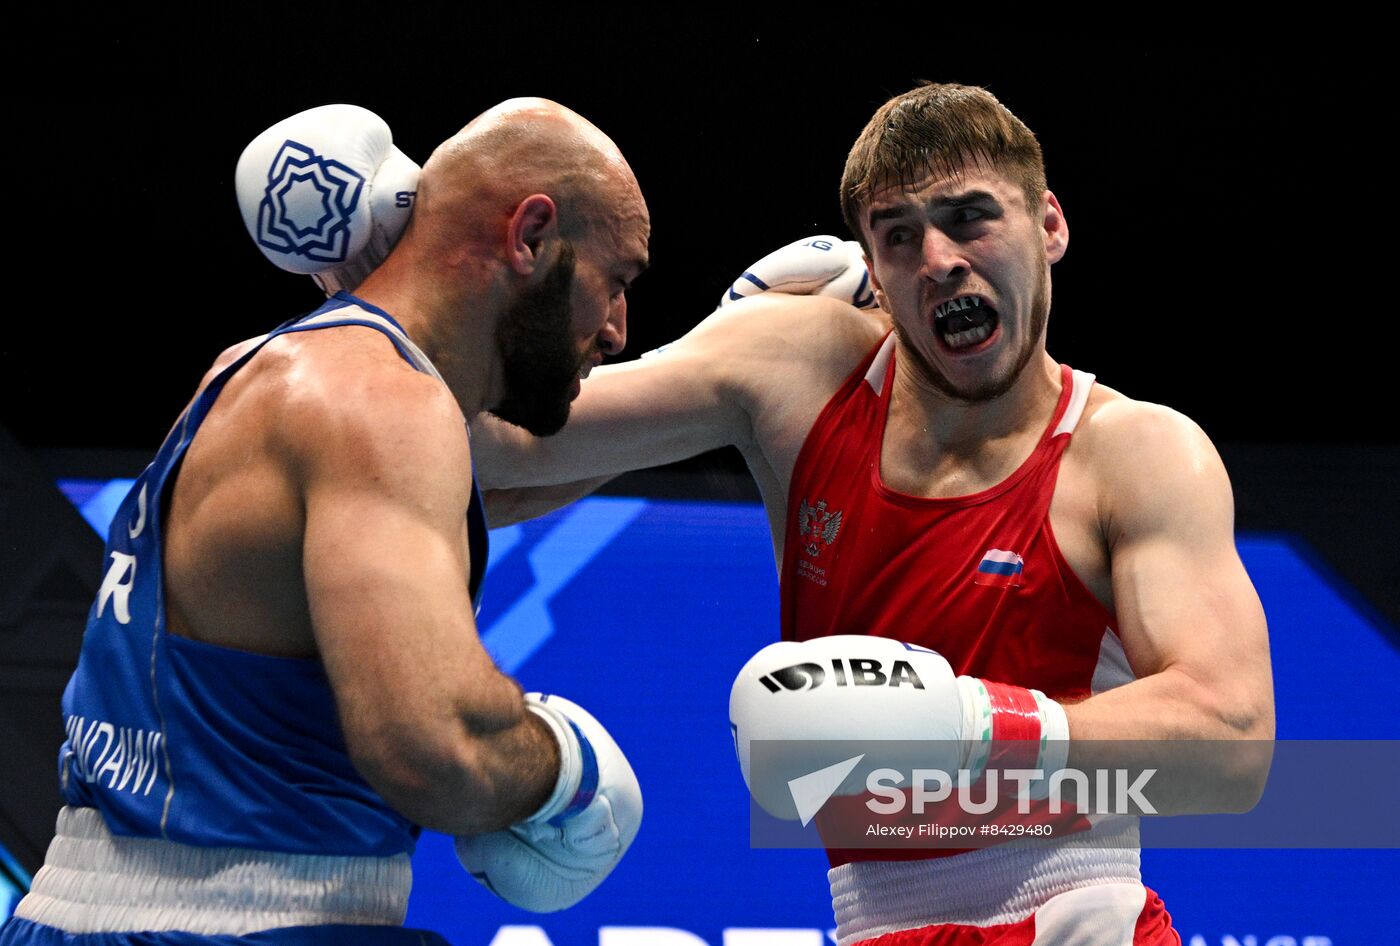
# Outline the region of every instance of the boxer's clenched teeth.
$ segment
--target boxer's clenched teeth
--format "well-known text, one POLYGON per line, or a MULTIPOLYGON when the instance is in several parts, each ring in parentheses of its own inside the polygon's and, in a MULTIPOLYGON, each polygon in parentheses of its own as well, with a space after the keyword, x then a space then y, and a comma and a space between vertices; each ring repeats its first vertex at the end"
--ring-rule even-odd
POLYGON ((980 298, 973 296, 963 296, 945 302, 935 309, 934 327, 948 348, 957 349, 977 344, 989 337, 997 326, 998 320, 996 310, 983 304, 980 298))

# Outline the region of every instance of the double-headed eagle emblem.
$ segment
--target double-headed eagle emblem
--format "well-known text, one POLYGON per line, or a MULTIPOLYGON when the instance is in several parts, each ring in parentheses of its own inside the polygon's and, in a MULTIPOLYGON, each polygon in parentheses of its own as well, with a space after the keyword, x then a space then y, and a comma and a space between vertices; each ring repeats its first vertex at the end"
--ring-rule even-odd
POLYGON ((838 511, 828 511, 826 501, 819 501, 812 507, 805 499, 800 502, 799 513, 799 532, 802 537, 808 539, 804 547, 809 555, 816 557, 824 545, 829 546, 834 542, 840 530, 842 522, 842 513, 838 511))

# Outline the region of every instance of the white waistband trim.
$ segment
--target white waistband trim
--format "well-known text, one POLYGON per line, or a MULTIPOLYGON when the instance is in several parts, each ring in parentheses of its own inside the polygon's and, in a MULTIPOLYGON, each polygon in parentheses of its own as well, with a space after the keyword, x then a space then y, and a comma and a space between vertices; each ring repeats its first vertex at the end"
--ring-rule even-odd
POLYGON ((859 861, 829 870, 838 946, 846 946, 892 932, 942 924, 989 926, 1022 921, 1052 897, 1078 888, 1111 883, 1141 883, 1137 820, 1131 817, 1101 822, 1092 833, 1075 839, 1018 842, 951 856, 915 861, 859 861))
POLYGON ((26 897, 17 905, 15 916, 72 933, 159 931, 179 930, 208 935, 241 934, 287 926, 333 924, 402 925, 411 885, 411 863, 407 853, 385 858, 294 854, 237 848, 202 848, 156 839, 113 836, 96 809, 66 807, 59 814, 56 835, 26 897))

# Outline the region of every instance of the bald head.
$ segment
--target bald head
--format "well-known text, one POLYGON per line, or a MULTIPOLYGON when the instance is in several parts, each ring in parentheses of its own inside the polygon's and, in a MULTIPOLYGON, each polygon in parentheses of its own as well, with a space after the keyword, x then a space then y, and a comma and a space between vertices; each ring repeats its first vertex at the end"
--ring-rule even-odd
POLYGON ((510 99, 485 112, 436 149, 421 171, 412 219, 394 250, 360 287, 361 298, 393 312, 444 373, 468 416, 487 408, 535 432, 555 431, 564 421, 580 373, 626 345, 626 290, 647 264, 650 224, 647 209, 632 171, 614 143, 596 127, 568 108, 545 99, 510 99))
POLYGON ((526 198, 536 194, 548 195, 558 207, 560 234, 571 240, 601 225, 645 215, 645 206, 633 173, 616 145, 601 130, 568 108, 543 98, 508 99, 480 115, 434 151, 421 172, 414 225, 431 229, 434 238, 460 244, 490 238, 499 225, 526 198))

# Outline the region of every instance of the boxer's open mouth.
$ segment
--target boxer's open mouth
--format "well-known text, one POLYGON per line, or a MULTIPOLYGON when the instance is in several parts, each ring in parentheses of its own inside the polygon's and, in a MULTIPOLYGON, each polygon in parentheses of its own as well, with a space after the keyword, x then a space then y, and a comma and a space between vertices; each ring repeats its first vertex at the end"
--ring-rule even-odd
POLYGON ((995 309, 987 305, 978 297, 969 295, 946 301, 936 308, 934 315, 934 327, 944 344, 954 350, 969 347, 985 340, 994 332, 998 324, 998 316, 995 309))

